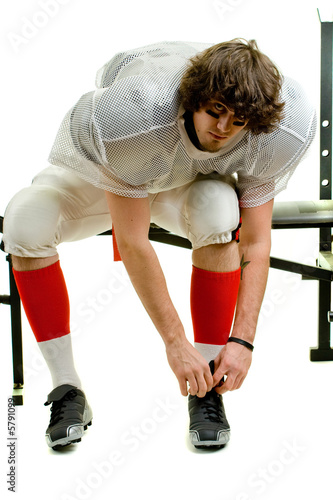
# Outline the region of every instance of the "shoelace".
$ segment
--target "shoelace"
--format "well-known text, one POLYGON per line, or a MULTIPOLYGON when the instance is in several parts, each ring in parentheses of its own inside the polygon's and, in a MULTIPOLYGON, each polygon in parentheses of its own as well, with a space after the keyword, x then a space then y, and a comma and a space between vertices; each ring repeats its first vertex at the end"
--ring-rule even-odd
MULTIPOLYGON (((62 414, 64 413, 64 407, 66 407, 65 401, 72 401, 77 395, 77 391, 74 389, 72 389, 62 398, 60 400, 52 402, 51 413, 50 421, 49 425, 51 426, 54 425, 63 418, 62 414)), ((47 402, 43 405, 47 406, 51 404, 51 402, 47 402)))
POLYGON ((218 395, 217 395, 210 393, 208 397, 202 401, 201 405, 204 410, 205 415, 207 415, 205 418, 213 422, 221 423, 219 422, 223 421, 223 414, 218 395))

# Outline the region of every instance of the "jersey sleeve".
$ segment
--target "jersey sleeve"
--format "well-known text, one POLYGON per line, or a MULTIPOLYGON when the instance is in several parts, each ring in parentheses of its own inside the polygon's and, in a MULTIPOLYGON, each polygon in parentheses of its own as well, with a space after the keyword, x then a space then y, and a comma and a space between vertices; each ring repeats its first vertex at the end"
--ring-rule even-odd
POLYGON ((299 84, 290 78, 286 78, 283 85, 282 95, 285 102, 284 116, 278 128, 271 133, 252 136, 249 140, 249 152, 246 159, 246 167, 238 172, 238 181, 237 185, 241 208, 249 208, 259 206, 269 201, 286 188, 291 177, 300 162, 304 159, 315 136, 317 119, 315 110, 299 84))
POLYGON ((94 143, 98 151, 101 164, 112 174, 124 183, 133 187, 144 186, 148 187, 169 175, 173 168, 173 156, 175 145, 175 135, 173 131, 177 125, 178 112, 180 104, 179 85, 189 58, 197 52, 199 47, 192 43, 178 42, 168 42, 149 46, 115 56, 98 73, 96 82, 99 88, 96 92, 96 96, 91 125, 94 136, 94 143))

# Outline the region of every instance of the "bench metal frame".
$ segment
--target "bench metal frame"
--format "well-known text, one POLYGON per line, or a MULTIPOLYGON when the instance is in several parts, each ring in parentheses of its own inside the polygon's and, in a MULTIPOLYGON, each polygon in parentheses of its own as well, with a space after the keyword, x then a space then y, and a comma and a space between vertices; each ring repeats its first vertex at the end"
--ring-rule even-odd
MULTIPOLYGON (((317 280, 319 285, 318 294, 319 305, 318 314, 318 346, 310 349, 310 361, 333 361, 333 350, 331 346, 331 288, 331 284, 333 277, 333 265, 331 236, 333 223, 332 178, 332 81, 333 37, 333 22, 322 22, 319 17, 321 25, 321 66, 320 109, 320 200, 314 201, 303 201, 274 203, 272 229, 290 229, 319 228, 319 256, 315 267, 274 257, 270 257, 270 267, 272 268, 299 274, 305 279, 317 280)), ((23 405, 23 390, 24 386, 22 336, 21 307, 20 299, 12 271, 11 256, 7 255, 7 259, 9 267, 9 295, 0 295, 0 303, 9 305, 11 316, 12 353, 13 375, 13 398, 16 405, 23 405)), ((191 243, 186 239, 152 225, 149 232, 149 240, 191 249, 191 243)), ((3 217, 0 217, 0 233, 3 229, 3 217)), ((111 229, 101 235, 112 235, 111 229)))

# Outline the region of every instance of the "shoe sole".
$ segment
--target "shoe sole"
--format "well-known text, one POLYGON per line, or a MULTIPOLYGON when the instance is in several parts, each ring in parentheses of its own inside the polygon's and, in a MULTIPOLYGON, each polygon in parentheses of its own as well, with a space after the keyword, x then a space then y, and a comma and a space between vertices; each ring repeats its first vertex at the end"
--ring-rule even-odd
POLYGON ((88 426, 92 426, 92 412, 89 406, 84 411, 84 422, 81 424, 70 426, 68 429, 68 434, 66 437, 59 439, 55 441, 52 441, 49 434, 46 434, 45 436, 47 444, 49 447, 56 451, 61 449, 69 445, 80 442, 85 430, 87 430, 88 426))
POLYGON ((190 431, 189 436, 190 434, 190 440, 193 446, 198 449, 219 449, 224 447, 229 442, 230 438, 230 431, 219 431, 217 440, 207 440, 205 441, 200 439, 199 433, 196 431, 190 431))

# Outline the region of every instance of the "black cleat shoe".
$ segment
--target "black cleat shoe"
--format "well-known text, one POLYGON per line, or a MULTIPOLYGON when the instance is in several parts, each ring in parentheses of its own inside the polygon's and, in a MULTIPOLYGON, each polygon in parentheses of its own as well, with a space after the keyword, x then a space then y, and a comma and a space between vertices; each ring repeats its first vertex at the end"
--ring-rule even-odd
MULTIPOLYGON (((188 402, 190 421, 189 431, 191 443, 197 448, 216 449, 224 447, 230 439, 230 427, 226 417, 222 397, 214 389, 201 398, 195 396, 189 395, 188 402)), ((210 366, 213 374, 214 369, 211 361, 210 366)))
POLYGON ((84 432, 92 422, 92 411, 87 402, 83 391, 71 385, 65 384, 54 389, 48 396, 45 406, 52 404, 50 422, 45 435, 48 446, 55 450, 73 443, 80 442, 84 432))

